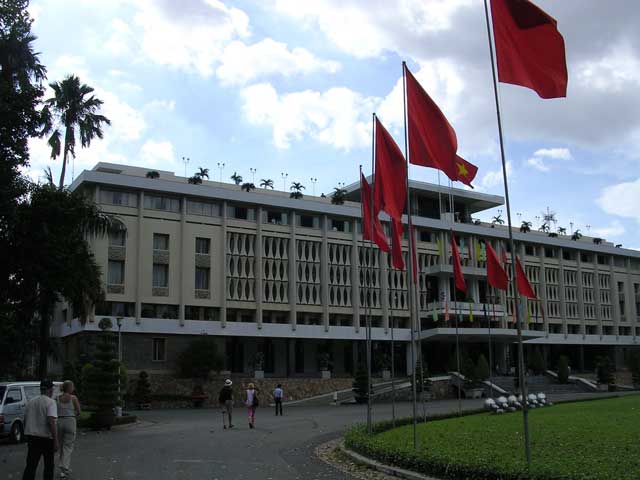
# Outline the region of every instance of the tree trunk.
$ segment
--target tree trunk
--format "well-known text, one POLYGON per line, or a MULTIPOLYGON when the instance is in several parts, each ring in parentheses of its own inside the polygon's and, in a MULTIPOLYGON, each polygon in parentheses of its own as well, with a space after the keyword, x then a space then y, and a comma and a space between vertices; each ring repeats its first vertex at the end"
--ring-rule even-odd
POLYGON ((70 126, 67 126, 65 129, 64 151, 63 162, 58 189, 63 191, 67 163, 69 150, 70 134, 70 126))

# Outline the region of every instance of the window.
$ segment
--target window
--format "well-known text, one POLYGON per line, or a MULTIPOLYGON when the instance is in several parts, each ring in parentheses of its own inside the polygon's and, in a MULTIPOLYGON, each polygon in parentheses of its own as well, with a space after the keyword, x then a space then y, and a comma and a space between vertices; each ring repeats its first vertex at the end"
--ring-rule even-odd
POLYGON ((344 220, 335 219, 331 219, 331 230, 334 231, 345 232, 349 232, 349 222, 344 220))
POLYGON ((297 217, 298 219, 298 224, 300 227, 309 228, 319 228, 319 219, 320 218, 309 215, 301 215, 297 217))
POLYGON ((210 202, 189 200, 187 202, 187 214, 207 216, 211 217, 220 215, 220 209, 218 204, 210 202))
POLYGON ((40 395, 40 391, 39 386, 25 386, 24 389, 25 395, 27 400, 31 400, 31 399, 40 395))
POLYGON ((255 220, 255 213, 254 209, 245 207, 237 206, 233 206, 229 205, 228 208, 228 213, 229 217, 242 220, 246 220, 251 221, 255 220))
POLYGON ((119 261, 109 260, 108 265, 108 285, 124 285, 124 277, 125 261, 119 261))
POLYGON ((160 234, 154 233, 153 240, 153 249, 158 250, 169 251, 169 235, 165 234, 160 234))
POLYGON ((545 257, 548 258, 555 258, 556 256, 556 250, 552 248, 546 248, 544 249, 545 253, 545 257))
POLYGON ((122 206, 137 207, 137 195, 133 193, 127 192, 104 189, 100 190, 100 203, 122 206))
POLYGON ((420 230, 420 241, 423 242, 431 242, 431 232, 424 230, 420 230))
POLYGON ((145 195, 144 200, 144 207, 148 209, 160 210, 174 212, 180 212, 180 200, 176 198, 162 196, 150 195, 145 195))
POLYGON ((608 257, 604 255, 597 255, 597 263, 600 265, 608 265, 609 263, 608 257))
POLYGON ((196 267, 195 272, 195 288, 199 290, 209 290, 210 268, 196 267))
POLYGON ((126 231, 117 231, 119 232, 114 232, 110 234, 109 239, 109 246, 125 246, 126 242, 126 231))
POLYGON ((285 212, 275 211, 263 211, 263 223, 267 223, 277 225, 288 225, 288 217, 285 212))
POLYGON ((20 389, 18 388, 13 388, 8 391, 4 404, 14 403, 18 403, 22 401, 22 394, 20 389))
POLYGON ((583 263, 592 263, 592 255, 588 253, 584 252, 581 252, 580 255, 580 261, 583 263))
POLYGON ((205 238, 197 237, 195 246, 196 254, 198 254, 209 255, 210 251, 210 240, 209 238, 205 238))
POLYGON ((152 338, 153 346, 153 361, 157 362, 161 362, 166 361, 166 338, 152 338))
POLYGON ((570 261, 575 261, 576 259, 576 252, 574 251, 567 250, 563 250, 563 260, 570 261))
POLYGON ((160 264, 154 263, 153 266, 153 287, 164 288, 168 287, 168 265, 164 264, 160 264))
POLYGON ((525 245, 525 255, 530 256, 534 256, 536 255, 535 248, 533 245, 525 245))

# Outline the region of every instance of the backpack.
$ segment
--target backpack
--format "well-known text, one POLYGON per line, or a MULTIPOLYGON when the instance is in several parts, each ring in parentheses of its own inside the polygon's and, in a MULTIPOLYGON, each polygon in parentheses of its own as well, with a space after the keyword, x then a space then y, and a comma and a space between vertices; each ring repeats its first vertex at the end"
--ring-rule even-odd
POLYGON ((259 401, 257 391, 254 391, 253 399, 252 404, 252 405, 254 408, 259 406, 259 401))

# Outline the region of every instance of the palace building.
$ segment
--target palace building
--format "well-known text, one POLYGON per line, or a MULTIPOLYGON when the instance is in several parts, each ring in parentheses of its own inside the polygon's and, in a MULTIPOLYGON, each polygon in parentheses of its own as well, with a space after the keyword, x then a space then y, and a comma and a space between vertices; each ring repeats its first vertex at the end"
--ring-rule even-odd
MULTIPOLYGON (((197 336, 207 335, 215 338, 227 372, 251 375, 256 352, 263 353, 265 375, 276 377, 320 375, 320 355, 329 356, 333 376, 350 375, 363 358, 367 318, 371 318, 374 370, 383 368, 377 360, 390 353, 393 338, 396 368, 403 374, 411 372, 410 342, 411 334, 406 272, 393 269, 386 254, 362 241, 360 182, 348 186, 345 203, 336 206, 327 198, 304 195, 302 199, 290 198, 289 193, 260 188, 248 192, 235 185, 206 180, 196 185, 168 171, 158 171, 158 178, 148 178, 149 169, 113 164, 100 163, 74 180, 71 188, 89 194, 105 212, 117 216, 126 227, 126 233, 89 240, 102 271, 106 299, 84 323, 78 319, 64 302, 58 306, 52 334, 61 338, 67 360, 77 358, 99 329, 98 323, 104 316, 121 325, 123 360, 129 371, 174 372, 177 355, 197 336)), ((486 352, 491 338, 493 368, 506 373, 515 364, 516 340, 512 292, 495 295, 487 286, 485 246, 488 241, 498 253, 508 250, 506 226, 475 221, 474 214, 503 205, 503 197, 413 181, 409 182, 417 258, 417 284, 414 303, 420 321, 414 333, 430 372, 447 371, 454 350, 456 317, 460 344, 467 353, 486 352), (454 298, 449 233, 456 234, 469 294, 454 298)), ((593 368, 595 356, 607 354, 620 366, 630 348, 640 348, 640 252, 621 248, 601 239, 532 231, 514 233, 516 249, 539 299, 521 304, 525 350, 540 349, 551 368, 561 353, 569 356, 574 370, 593 368)))

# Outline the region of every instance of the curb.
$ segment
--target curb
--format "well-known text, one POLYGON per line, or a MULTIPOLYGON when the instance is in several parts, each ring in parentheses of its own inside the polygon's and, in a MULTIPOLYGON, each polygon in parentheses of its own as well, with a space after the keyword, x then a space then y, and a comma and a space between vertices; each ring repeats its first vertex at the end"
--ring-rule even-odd
POLYGON ((371 459, 346 448, 343 441, 341 441, 339 446, 342 453, 343 453, 357 463, 363 464, 373 469, 383 473, 389 475, 410 480, 439 480, 434 477, 429 477, 421 474, 397 467, 386 465, 371 459))

